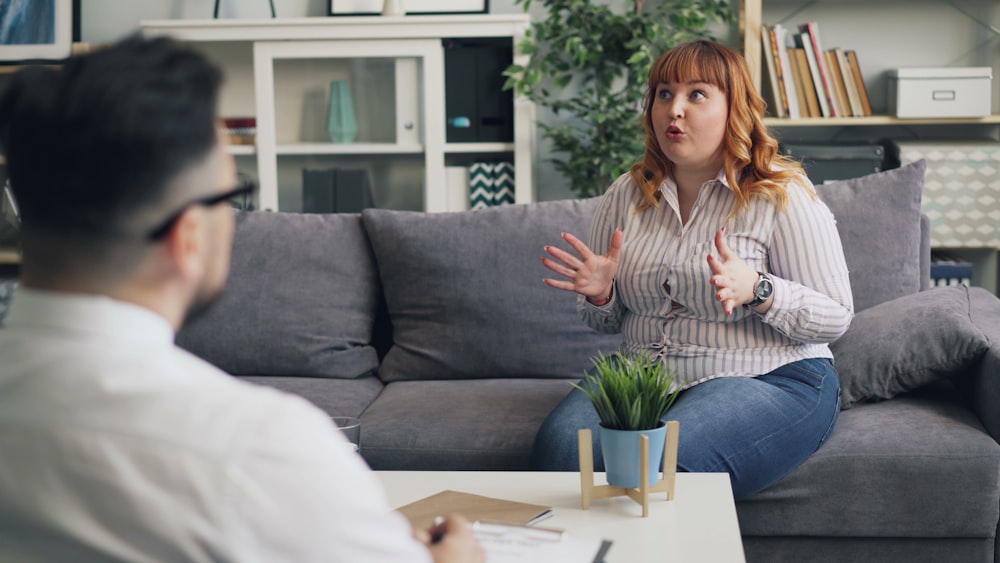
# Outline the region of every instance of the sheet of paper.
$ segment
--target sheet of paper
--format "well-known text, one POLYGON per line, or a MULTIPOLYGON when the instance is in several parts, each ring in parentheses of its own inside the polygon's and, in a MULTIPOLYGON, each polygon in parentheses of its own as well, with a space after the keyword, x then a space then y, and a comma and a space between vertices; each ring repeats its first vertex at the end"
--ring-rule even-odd
POLYGON ((598 538, 579 537, 557 530, 553 530, 484 522, 474 522, 475 535, 487 552, 487 563, 580 563, 601 562, 611 543, 598 538))

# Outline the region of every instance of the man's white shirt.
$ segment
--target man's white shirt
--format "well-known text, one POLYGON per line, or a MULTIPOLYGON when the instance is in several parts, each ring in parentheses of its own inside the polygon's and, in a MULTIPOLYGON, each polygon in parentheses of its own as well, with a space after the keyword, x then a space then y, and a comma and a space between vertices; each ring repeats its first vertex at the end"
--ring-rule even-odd
POLYGON ((377 562, 430 561, 430 553, 414 539, 404 518, 390 509, 378 481, 323 412, 301 398, 243 383, 174 345, 174 331, 163 318, 142 307, 101 297, 35 291, 21 288, 0 333, 0 561, 272 561, 377 562))

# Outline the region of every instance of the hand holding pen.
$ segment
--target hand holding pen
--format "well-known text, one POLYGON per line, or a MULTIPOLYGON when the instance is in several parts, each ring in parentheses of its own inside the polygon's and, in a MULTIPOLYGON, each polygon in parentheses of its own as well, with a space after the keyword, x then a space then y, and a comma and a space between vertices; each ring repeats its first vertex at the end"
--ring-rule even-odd
POLYGON ((433 527, 428 530, 415 530, 415 537, 428 548, 435 563, 485 563, 486 557, 485 551, 476 539, 471 526, 462 516, 453 515, 445 518, 439 517, 435 519, 433 527))

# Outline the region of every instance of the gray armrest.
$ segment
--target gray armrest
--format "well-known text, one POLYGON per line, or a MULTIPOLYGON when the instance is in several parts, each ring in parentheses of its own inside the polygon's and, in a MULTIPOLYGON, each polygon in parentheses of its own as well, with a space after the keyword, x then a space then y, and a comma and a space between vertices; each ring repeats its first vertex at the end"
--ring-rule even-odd
POLYGON ((991 436, 1000 443, 1000 408, 996 408, 1000 403, 1000 299, 985 289, 972 287, 969 294, 974 322, 990 341, 990 346, 977 369, 973 370, 965 384, 973 408, 991 436))

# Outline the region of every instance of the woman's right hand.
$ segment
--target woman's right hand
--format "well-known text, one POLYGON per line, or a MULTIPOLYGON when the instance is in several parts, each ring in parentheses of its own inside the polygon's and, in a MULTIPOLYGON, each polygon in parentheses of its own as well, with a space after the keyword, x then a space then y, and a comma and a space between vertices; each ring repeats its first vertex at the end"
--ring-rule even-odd
POLYGON ((576 251, 576 255, 553 246, 545 246, 544 250, 550 256, 541 259, 546 268, 568 279, 565 280, 544 278, 544 283, 555 288, 575 292, 595 301, 602 301, 610 297, 619 261, 620 252, 623 241, 623 231, 619 228, 613 233, 609 252, 605 255, 595 254, 578 238, 568 233, 560 233, 564 240, 576 251))

